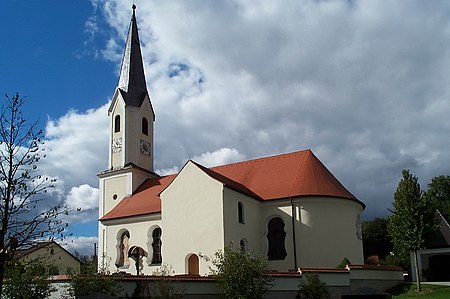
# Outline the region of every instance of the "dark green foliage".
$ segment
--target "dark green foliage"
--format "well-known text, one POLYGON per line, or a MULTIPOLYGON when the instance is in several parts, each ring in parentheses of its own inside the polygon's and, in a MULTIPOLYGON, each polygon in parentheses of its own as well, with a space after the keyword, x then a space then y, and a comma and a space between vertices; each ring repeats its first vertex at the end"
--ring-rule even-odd
POLYGON ((413 176, 408 170, 403 170, 401 180, 394 195, 393 209, 388 219, 388 231, 393 243, 395 254, 406 256, 412 251, 423 248, 427 237, 431 235, 437 228, 437 216, 429 198, 425 196, 420 187, 417 177, 413 176))
MULTIPOLYGON (((115 280, 106 269, 108 269, 107 265, 102 265, 97 273, 97 262, 93 257, 89 262, 82 265, 80 273, 71 276, 69 292, 71 296, 83 296, 103 294, 112 296, 120 290, 118 284, 115 280)), ((102 259, 107 261, 107 258, 102 259)))
POLYGON ((52 291, 50 278, 51 274, 48 270, 53 268, 39 260, 35 260, 27 263, 12 261, 8 263, 5 274, 5 280, 2 298, 21 299, 31 298, 40 299, 47 298, 52 291))
POLYGON ((337 267, 338 269, 342 269, 346 268, 347 265, 351 265, 351 263, 346 256, 345 258, 344 256, 344 258, 341 262, 337 267))
POLYGON ((185 289, 179 280, 178 281, 174 275, 173 277, 174 272, 171 266, 165 263, 155 271, 153 275, 158 277, 158 279, 151 281, 136 281, 136 286, 133 293, 130 298, 148 298, 171 299, 175 299, 182 298, 185 294, 185 289))
MULTIPOLYGON (((411 251, 415 257, 414 262, 417 270, 417 256, 416 251, 424 247, 428 237, 434 234, 437 228, 437 221, 436 212, 429 197, 424 194, 420 187, 417 177, 413 175, 407 170, 402 170, 402 177, 394 194, 394 198, 392 214, 388 217, 388 230, 393 242, 395 254, 406 259, 411 251)), ((420 275, 416 271, 417 286, 420 291, 420 275)))
POLYGON ((431 201, 437 210, 438 209, 441 213, 450 214, 450 176, 441 175, 441 176, 434 177, 428 185, 428 189, 426 195, 431 201))
POLYGON ((212 273, 217 276, 219 285, 223 292, 226 298, 243 299, 261 298, 272 286, 273 280, 269 274, 270 270, 266 257, 254 252, 249 252, 241 249, 235 250, 230 247, 225 247, 224 251, 220 251, 216 252, 213 264, 216 268, 212 273))
POLYGON ((387 227, 388 225, 388 220, 384 218, 379 218, 377 217, 370 221, 364 221, 362 225, 363 225, 363 242, 364 254, 365 258, 370 256, 377 255, 380 260, 384 259, 388 256, 393 249, 393 245, 389 236, 387 227))
POLYGON ((410 265, 410 258, 409 256, 395 255, 387 255, 384 260, 381 261, 381 264, 389 266, 393 266, 400 267, 404 269, 409 269, 410 265))
POLYGON ((321 282, 319 275, 316 273, 307 273, 303 277, 299 286, 300 288, 298 293, 297 298, 302 299, 324 299, 329 298, 330 294, 325 282, 321 282))
POLYGON ((151 293, 156 297, 164 299, 170 299, 181 298, 185 295, 185 290, 179 281, 175 280, 173 276, 174 272, 171 266, 165 263, 152 274, 159 277, 154 283, 151 293))

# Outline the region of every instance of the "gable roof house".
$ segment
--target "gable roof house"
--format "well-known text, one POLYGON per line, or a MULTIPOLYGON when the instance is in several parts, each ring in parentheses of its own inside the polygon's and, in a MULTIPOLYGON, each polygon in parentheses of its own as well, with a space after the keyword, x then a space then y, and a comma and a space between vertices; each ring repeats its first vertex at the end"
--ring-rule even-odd
POLYGON ((30 261, 35 261, 37 260, 49 266, 53 266, 57 273, 51 273, 56 274, 64 275, 78 273, 80 273, 81 261, 54 241, 47 241, 45 242, 40 242, 35 245, 25 249, 16 250, 14 254, 13 259, 22 261, 26 263, 30 261))
MULTIPOLYGON (((423 280, 432 281, 450 281, 450 274, 449 270, 450 266, 450 214, 442 213, 438 210, 436 210, 439 219, 437 231, 431 237, 426 247, 426 248, 417 251, 419 274, 420 272, 423 280)), ((412 270, 411 273, 415 273, 414 256, 412 252, 410 257, 412 270)), ((411 279, 416 280, 415 274, 411 279)))
POLYGON ((163 263, 171 264, 176 274, 204 275, 210 273, 211 261, 215 252, 229 245, 259 252, 267 257, 272 268, 278 271, 287 271, 307 267, 335 267, 346 257, 354 264, 363 264, 363 259, 360 214, 366 206, 347 190, 319 160, 311 150, 306 150, 208 168, 189 160, 176 175, 160 176, 153 171, 153 126, 155 115, 146 86, 134 7, 124 53, 119 81, 108 113, 110 120, 110 145, 108 169, 98 175, 100 180, 99 219, 99 264, 109 259, 110 270, 144 274, 151 274, 163 263))

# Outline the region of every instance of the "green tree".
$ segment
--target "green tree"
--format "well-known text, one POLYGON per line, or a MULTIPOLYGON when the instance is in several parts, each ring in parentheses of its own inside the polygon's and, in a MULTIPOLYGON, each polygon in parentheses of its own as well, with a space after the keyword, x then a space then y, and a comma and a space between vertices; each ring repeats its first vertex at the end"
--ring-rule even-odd
POLYGON ((97 261, 95 256, 84 262, 78 274, 71 275, 69 294, 74 297, 94 295, 98 295, 100 294, 114 296, 120 289, 116 280, 110 275, 109 268, 109 258, 105 256, 101 259, 105 263, 100 266, 97 272, 97 261))
POLYGON ((298 292, 297 298, 302 299, 325 299, 329 298, 330 294, 325 282, 321 282, 319 275, 316 273, 307 273, 302 279, 300 285, 299 294, 298 292))
POLYGON ((246 251, 242 249, 235 250, 229 246, 224 248, 224 251, 219 250, 216 254, 212 264, 217 268, 212 271, 213 275, 217 276, 218 282, 226 298, 241 299, 261 298, 272 286, 273 280, 269 274, 270 270, 266 257, 254 252, 246 251))
POLYGON ((381 259, 385 259, 390 253, 393 249, 393 245, 389 236, 387 227, 388 225, 388 220, 385 218, 380 218, 376 217, 370 221, 365 221, 362 223, 363 233, 363 241, 364 255, 366 258, 373 255, 377 255, 381 259))
POLYGON ((0 239, 0 298, 3 288, 4 276, 7 263, 10 261, 16 249, 31 246, 36 240, 60 238, 64 237, 64 229, 68 224, 61 220, 61 216, 68 214, 69 209, 61 202, 52 201, 45 195, 49 189, 54 188, 56 180, 40 174, 38 167, 39 161, 45 157, 42 140, 43 136, 42 131, 37 131, 37 123, 29 123, 25 118, 22 112, 24 103, 24 99, 17 94, 11 98, 6 96, 0 110, 0 239))
POLYGON ((433 204, 441 213, 450 214, 450 176, 441 175, 436 177, 432 178, 432 181, 428 184, 428 188, 426 194, 429 197, 433 204))
POLYGON ((154 286, 151 293, 156 297, 166 299, 181 298, 185 295, 185 290, 183 285, 181 285, 179 281, 175 280, 173 276, 174 272, 171 265, 165 263, 153 273, 154 276, 158 276, 158 279, 154 282, 154 286))
POLYGON ((435 211, 428 197, 424 195, 416 176, 412 175, 408 170, 402 170, 402 177, 394 194, 393 210, 391 210, 391 214, 388 219, 388 230, 394 245, 394 252, 402 256, 408 256, 410 252, 413 252, 416 271, 417 287, 420 292, 421 289, 420 276, 418 271, 417 250, 421 249, 425 245, 427 236, 431 236, 437 227, 437 219, 435 211))
POLYGON ((53 290, 49 279, 52 274, 51 272, 53 268, 52 265, 47 265, 43 260, 32 260, 25 263, 16 260, 8 262, 5 274, 5 281, 3 294, 2 298, 13 299, 29 298, 40 299, 48 298, 53 290))

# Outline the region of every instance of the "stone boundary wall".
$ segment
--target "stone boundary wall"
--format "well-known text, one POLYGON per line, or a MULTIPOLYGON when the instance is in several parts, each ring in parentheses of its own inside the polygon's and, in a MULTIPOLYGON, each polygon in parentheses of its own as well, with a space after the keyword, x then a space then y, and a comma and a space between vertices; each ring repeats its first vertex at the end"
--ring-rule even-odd
MULTIPOLYGON (((302 277, 307 273, 318 273, 321 280, 325 282, 329 288, 332 298, 341 298, 342 295, 351 294, 367 294, 367 292, 382 292, 402 282, 403 282, 403 270, 396 267, 390 267, 359 265, 351 265, 345 269, 302 269, 301 272, 273 273, 274 282, 273 286, 265 298, 293 299, 296 297, 302 277)), ((225 298, 220 294, 220 290, 214 278, 210 276, 195 276, 182 275, 168 277, 164 278, 186 294, 182 298, 225 298)), ((138 285, 146 291, 157 289, 156 283, 160 277, 152 276, 116 275, 117 283, 121 285, 123 290, 115 297, 106 297, 109 298, 126 298, 131 296, 138 285)), ((71 298, 64 295, 69 284, 69 277, 54 277, 54 284, 57 290, 52 294, 51 298, 71 298)), ((104 298, 91 296, 87 298, 104 298)))

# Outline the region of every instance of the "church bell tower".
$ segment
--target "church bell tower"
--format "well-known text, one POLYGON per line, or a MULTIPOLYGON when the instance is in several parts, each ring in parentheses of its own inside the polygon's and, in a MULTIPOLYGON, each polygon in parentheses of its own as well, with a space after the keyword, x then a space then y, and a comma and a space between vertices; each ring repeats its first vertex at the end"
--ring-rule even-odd
POLYGON ((99 213, 100 219, 124 198, 133 194, 136 189, 145 179, 157 176, 153 171, 154 152, 153 139, 153 132, 155 116, 147 89, 135 11, 137 6, 133 5, 131 20, 124 51, 118 83, 108 111, 110 121, 109 140, 109 152, 108 169, 98 175, 100 179, 100 194, 99 213))
POLYGON ((135 12, 135 7, 133 4, 133 12, 123 57, 118 85, 116 89, 108 112, 110 119, 110 138, 111 142, 109 164, 109 169, 119 169, 129 165, 134 165, 146 170, 153 171, 153 125, 155 117, 147 89, 145 77, 135 12))

